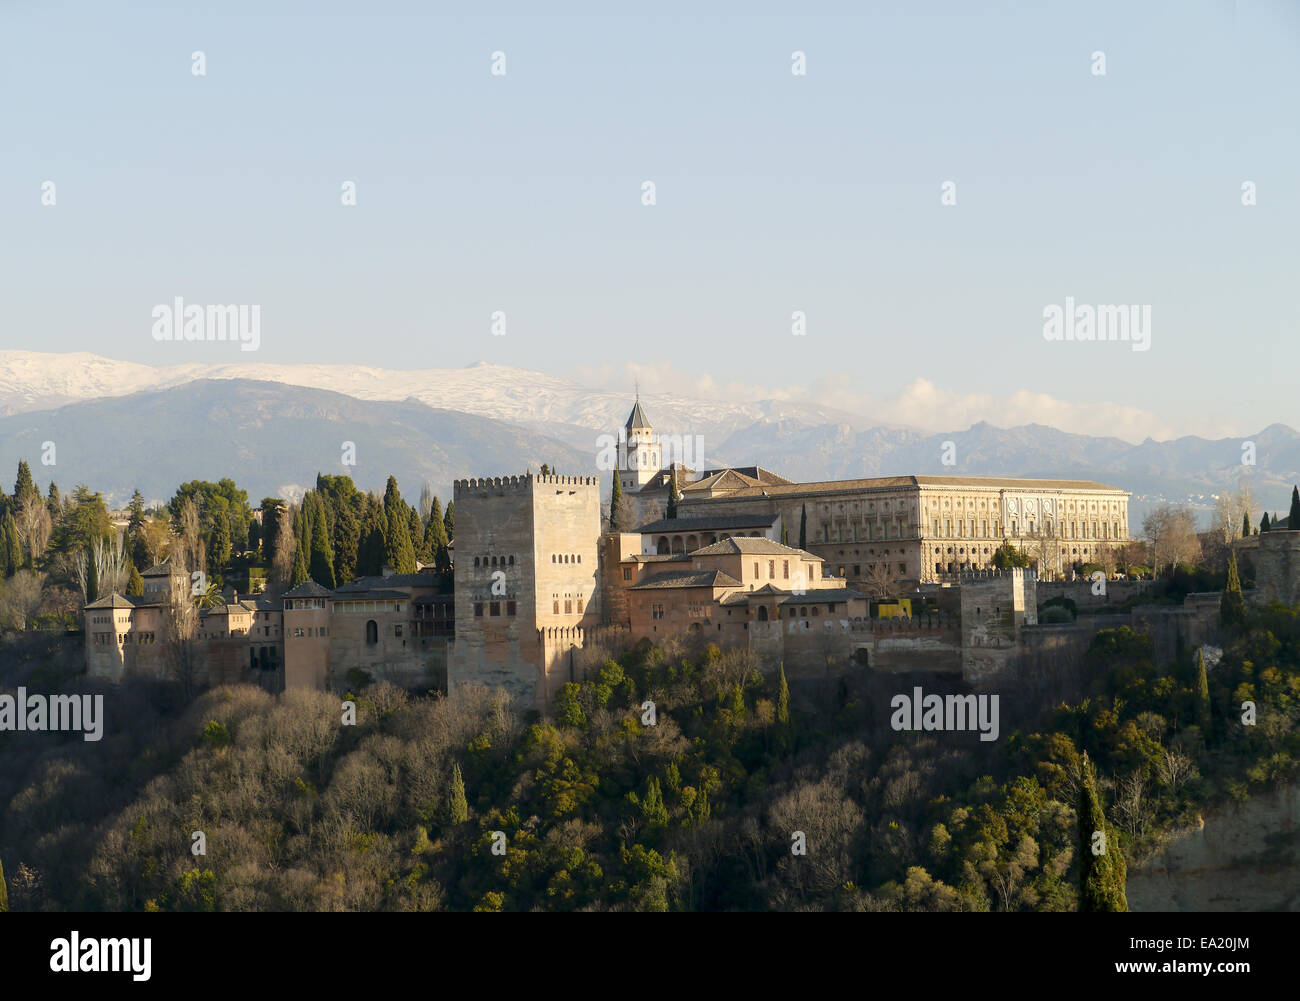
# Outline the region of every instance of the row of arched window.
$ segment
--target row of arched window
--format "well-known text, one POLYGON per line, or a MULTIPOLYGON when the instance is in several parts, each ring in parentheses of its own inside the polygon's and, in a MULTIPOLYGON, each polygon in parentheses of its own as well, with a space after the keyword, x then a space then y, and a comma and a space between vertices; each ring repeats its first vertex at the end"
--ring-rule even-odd
POLYGON ((486 556, 474 558, 474 567, 492 567, 514 565, 515 561, 513 554, 508 556, 486 556))
POLYGON ((582 561, 580 554, 552 554, 552 564, 568 564, 573 563, 580 564, 582 561))

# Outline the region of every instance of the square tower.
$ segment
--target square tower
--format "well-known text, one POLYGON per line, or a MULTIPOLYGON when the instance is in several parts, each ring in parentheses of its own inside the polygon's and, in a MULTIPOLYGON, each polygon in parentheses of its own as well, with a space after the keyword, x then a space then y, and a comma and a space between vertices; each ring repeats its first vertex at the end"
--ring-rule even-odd
POLYGON ((572 679, 572 652, 583 645, 584 632, 599 622, 598 598, 600 510, 598 479, 578 476, 527 476, 463 480, 454 483, 456 526, 454 574, 456 633, 448 668, 448 692, 460 685, 477 684, 504 689, 527 705, 542 708, 562 685, 572 679))

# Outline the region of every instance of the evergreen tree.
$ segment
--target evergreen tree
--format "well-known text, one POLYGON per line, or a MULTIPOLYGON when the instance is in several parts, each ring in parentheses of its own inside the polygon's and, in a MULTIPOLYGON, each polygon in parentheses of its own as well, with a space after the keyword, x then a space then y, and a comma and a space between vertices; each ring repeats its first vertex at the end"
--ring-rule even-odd
POLYGON ((1261 533, 1269 531, 1270 526, 1269 519, 1269 515, 1266 510, 1262 516, 1259 530, 1261 533))
POLYGON ((379 574, 386 560, 387 544, 386 539, 387 531, 382 508, 372 499, 367 511, 365 524, 361 530, 356 569, 359 576, 374 576, 379 574))
POLYGON ((668 812, 663 800, 661 787, 657 777, 653 776, 648 781, 646 794, 641 800, 640 805, 642 816, 648 824, 662 826, 667 824, 669 819, 668 812))
POLYGON ((127 589, 127 595, 133 597, 142 597, 144 593, 144 589, 143 578, 133 563, 130 567, 127 589))
POLYGON ((336 585, 334 572, 333 555, 327 532, 327 519, 319 509, 322 503, 317 494, 314 506, 318 509, 313 524, 309 565, 309 574, 312 580, 324 587, 333 590, 336 585))
POLYGON ((799 549, 806 550, 807 546, 807 518, 806 503, 801 506, 801 513, 799 535, 799 549))
POLYGON ((357 574, 361 530, 359 522, 350 508, 345 504, 340 507, 334 523, 333 546, 335 579, 340 586, 353 579, 357 574))
POLYGON ((789 689, 782 662, 779 668, 778 691, 777 695, 776 716, 777 724, 783 727, 787 727, 790 721, 789 704, 789 689))
POLYGON ((386 536, 386 561, 397 573, 406 574, 415 572, 415 555, 409 534, 408 519, 401 503, 393 506, 388 512, 388 530, 386 536))
POLYGON ((1229 551, 1227 567, 1227 582, 1222 596, 1220 614, 1222 624, 1229 629, 1237 629, 1244 625, 1246 616, 1244 599, 1240 582, 1235 552, 1229 551))
POLYGON ((677 475, 677 468, 675 464, 671 468, 669 484, 669 493, 667 503, 666 517, 674 520, 677 516, 677 504, 679 493, 677 475))
MULTIPOLYGON (((6 542, 6 531, 2 521, 0 524, 0 581, 10 576, 15 570, 10 561, 10 553, 7 545, 3 544, 6 542)), ((10 515, 6 515, 6 520, 10 515)))
POLYGON ((429 549, 423 522, 415 509, 408 506, 408 527, 416 564, 433 562, 433 552, 429 549))
POLYGON ((444 530, 449 546, 454 540, 454 501, 449 501, 446 510, 444 518, 444 530))
POLYGON ((62 516, 62 499, 57 484, 51 481, 47 496, 46 504, 52 521, 56 521, 62 516))
POLYGON ((459 763, 453 763, 452 774, 448 800, 448 806, 449 822, 453 825, 464 824, 468 819, 468 809, 465 788, 459 763))
POLYGON ((284 502, 278 498, 263 498, 261 503, 262 519, 262 557, 269 566, 275 563, 275 546, 278 535, 279 521, 283 514, 284 502))
POLYGON ((1211 728, 1211 709, 1207 670, 1202 649, 1198 649, 1195 686, 1194 690, 1195 700, 1195 717, 1198 726, 1201 730, 1203 739, 1208 741, 1211 728))
POLYGON ((613 480, 610 505, 609 532, 614 533, 620 532, 622 528, 620 521, 620 509, 622 505, 623 498, 619 472, 617 468, 613 472, 613 480))
POLYGON ((20 459, 14 493, 14 499, 20 506, 24 504, 34 495, 39 499, 40 495, 34 483, 28 462, 20 459))
POLYGON ((93 552, 86 550, 87 564, 86 603, 88 604, 98 599, 99 595, 98 569, 93 552))
POLYGON ((450 555, 448 549, 448 540, 440 503, 436 495, 432 500, 431 509, 426 532, 426 537, 433 555, 433 561, 439 573, 445 573, 450 567, 450 555))
POLYGON ((415 552, 410 533, 408 507, 401 497, 395 477, 390 475, 387 481, 383 502, 383 507, 386 520, 386 562, 398 573, 406 574, 415 572, 415 552))
POLYGON ((232 548, 228 520, 224 517, 217 517, 208 541, 208 571, 211 576, 220 576, 232 557, 232 548))
POLYGON ((24 554, 14 516, 11 511, 5 517, 3 524, 4 538, 2 542, 7 554, 6 561, 9 567, 8 574, 12 575, 24 566, 24 554))
POLYGON ((1286 528, 1293 531, 1300 530, 1300 488, 1293 486, 1293 492, 1291 500, 1288 523, 1286 528))
POLYGON ((1249 513, 1243 513, 1242 538, 1250 537, 1251 531, 1249 513))
POLYGON ((1082 758, 1077 810, 1080 868, 1079 910, 1083 912, 1124 912, 1128 910, 1125 892, 1126 866, 1117 833, 1107 822, 1096 789, 1093 770, 1085 751, 1082 758), (1100 854, 1094 854, 1094 843, 1098 846, 1100 854))
POLYGON ((290 583, 291 588, 306 582, 309 578, 308 564, 305 555, 305 548, 301 545, 296 545, 292 572, 290 583))

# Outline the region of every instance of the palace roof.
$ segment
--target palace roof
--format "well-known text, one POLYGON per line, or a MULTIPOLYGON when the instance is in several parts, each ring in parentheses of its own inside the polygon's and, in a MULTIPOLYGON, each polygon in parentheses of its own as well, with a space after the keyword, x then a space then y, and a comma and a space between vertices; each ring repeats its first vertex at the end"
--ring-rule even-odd
POLYGON ((705 571, 672 571, 659 574, 629 589, 658 589, 681 588, 722 587, 741 587, 740 582, 725 572, 718 570, 709 570, 705 571))
POLYGON ((692 551, 691 556, 746 555, 794 555, 806 560, 824 562, 822 558, 811 553, 763 538, 743 537, 729 537, 711 545, 692 551))

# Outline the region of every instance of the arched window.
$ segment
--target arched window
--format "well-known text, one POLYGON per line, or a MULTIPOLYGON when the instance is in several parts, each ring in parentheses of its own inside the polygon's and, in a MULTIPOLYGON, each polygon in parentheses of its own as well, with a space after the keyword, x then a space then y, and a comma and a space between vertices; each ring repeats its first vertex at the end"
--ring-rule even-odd
POLYGON ((479 557, 475 557, 474 560, 474 567, 477 567, 476 568, 480 566, 480 561, 479 557))
POLYGON ((366 643, 369 645, 375 645, 378 641, 378 630, 376 620, 369 620, 366 624, 366 643))
POLYGON ((769 619, 768 611, 766 607, 760 605, 758 608, 758 616, 757 614, 758 621, 768 621, 769 619))

